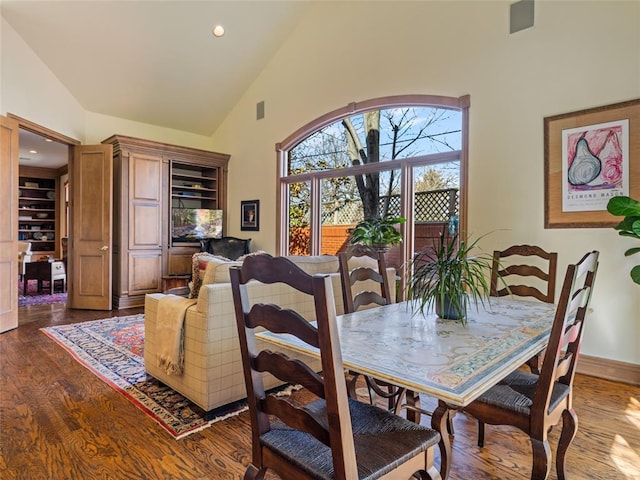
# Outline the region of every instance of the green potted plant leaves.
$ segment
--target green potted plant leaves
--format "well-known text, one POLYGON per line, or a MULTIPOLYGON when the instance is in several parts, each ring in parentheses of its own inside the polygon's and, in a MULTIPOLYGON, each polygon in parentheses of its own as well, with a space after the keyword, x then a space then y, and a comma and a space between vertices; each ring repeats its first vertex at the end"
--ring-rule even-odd
MULTIPOLYGON (((627 196, 618 196, 610 199, 607 205, 607 211, 613 215, 618 216, 622 216, 625 218, 613 228, 619 231, 619 235, 640 239, 640 202, 627 196)), ((630 276, 635 283, 640 285, 640 265, 635 265, 630 272, 630 276)), ((629 249, 625 252, 625 256, 629 256, 636 253, 640 253, 640 247, 634 247, 629 249)))
POLYGON ((435 248, 428 248, 416 254, 410 264, 407 292, 409 301, 422 313, 429 311, 434 307, 436 313, 440 318, 460 320, 463 325, 467 326, 467 310, 470 303, 480 303, 484 305, 484 300, 489 298, 490 284, 487 279, 492 266, 492 256, 484 253, 473 254, 480 239, 469 241, 460 237, 458 233, 452 234, 447 240, 441 232, 439 243, 435 248))
POLYGON ((385 250, 392 246, 402 243, 402 233, 396 227, 396 225, 406 222, 406 219, 402 217, 384 217, 382 218, 375 218, 367 219, 359 223, 351 233, 350 244, 363 244, 379 250, 385 250))

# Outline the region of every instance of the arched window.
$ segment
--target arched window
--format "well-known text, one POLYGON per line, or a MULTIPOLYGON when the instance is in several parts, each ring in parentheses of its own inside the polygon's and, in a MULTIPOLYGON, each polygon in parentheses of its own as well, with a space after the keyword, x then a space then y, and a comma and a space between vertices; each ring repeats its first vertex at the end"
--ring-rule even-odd
POLYGON ((409 95, 381 98, 351 104, 344 108, 328 113, 304 126, 276 146, 279 164, 278 187, 279 200, 277 249, 280 255, 296 254, 303 255, 336 254, 346 247, 351 229, 362 219, 403 216, 408 221, 400 226, 405 241, 387 254, 388 263, 400 268, 413 253, 439 238, 439 234, 453 228, 465 229, 466 221, 466 193, 469 95, 458 98, 424 95, 409 95))

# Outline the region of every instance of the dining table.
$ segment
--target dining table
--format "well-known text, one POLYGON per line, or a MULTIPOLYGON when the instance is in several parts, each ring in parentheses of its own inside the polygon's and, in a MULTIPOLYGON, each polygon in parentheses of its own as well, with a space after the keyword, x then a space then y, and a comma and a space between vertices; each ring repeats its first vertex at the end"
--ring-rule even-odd
MULTIPOLYGON (((451 440, 448 430, 449 417, 456 409, 467 405, 543 349, 548 342, 556 305, 504 296, 486 299, 478 305, 468 306, 466 327, 458 320, 443 319, 411 301, 406 301, 336 316, 344 368, 438 399, 438 405, 431 416, 431 426, 440 433, 440 472, 443 479, 447 479, 451 465, 451 440)), ((291 350, 319 358, 319 350, 289 334, 262 332, 256 336, 285 351, 291 350)))

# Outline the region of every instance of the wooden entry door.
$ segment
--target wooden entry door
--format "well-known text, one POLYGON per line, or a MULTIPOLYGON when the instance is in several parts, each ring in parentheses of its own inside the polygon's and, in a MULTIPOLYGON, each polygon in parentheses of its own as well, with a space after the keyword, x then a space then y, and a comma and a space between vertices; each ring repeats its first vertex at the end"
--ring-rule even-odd
POLYGON ((18 255, 17 232, 18 221, 17 217, 18 189, 18 160, 19 156, 18 143, 19 138, 17 121, 0 115, 0 192, 2 192, 0 204, 0 265, 0 333, 16 328, 18 324, 18 255))
POLYGON ((68 307, 77 309, 112 310, 112 234, 113 202, 113 162, 111 145, 73 146, 73 159, 70 171, 70 197, 69 249, 70 255, 67 274, 69 279, 68 307))

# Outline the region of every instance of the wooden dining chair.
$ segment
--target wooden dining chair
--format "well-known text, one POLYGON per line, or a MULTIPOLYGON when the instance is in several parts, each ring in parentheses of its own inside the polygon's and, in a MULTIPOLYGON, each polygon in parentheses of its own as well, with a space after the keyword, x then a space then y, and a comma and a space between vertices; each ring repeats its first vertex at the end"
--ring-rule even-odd
MULTIPOLYGON (((345 313, 352 313, 363 307, 369 308, 378 306, 382 306, 392 303, 391 290, 388 280, 386 263, 384 253, 367 246, 359 244, 351 246, 345 251, 338 254, 344 310, 345 313), (355 261, 358 265, 353 268, 351 264, 355 261)), ((396 386, 364 375, 369 395, 370 404, 376 404, 376 398, 380 397, 386 399, 389 411, 394 409, 399 396, 405 392, 396 386)), ((361 375, 356 372, 348 371, 347 376, 347 383, 348 393, 351 398, 357 399, 356 384, 361 375)))
POLYGON ((577 431, 577 416, 573 408, 573 381, 581 343, 585 318, 597 270, 599 253, 593 250, 584 256, 577 264, 568 266, 555 315, 543 364, 539 375, 519 370, 515 371, 463 409, 479 421, 478 446, 484 446, 484 424, 515 426, 530 436, 533 454, 532 480, 546 480, 551 468, 551 452, 547 436, 550 429, 562 420, 562 429, 557 447, 556 466, 558 480, 565 480, 565 455, 577 431))
POLYGON ((339 267, 342 283, 342 290, 345 313, 355 312, 362 306, 380 306, 392 303, 391 290, 388 280, 384 253, 364 245, 353 245, 345 251, 338 254, 339 262, 339 267), (354 259, 365 259, 352 269, 350 263, 354 259), (376 283, 377 291, 371 289, 372 282, 376 283), (375 263, 376 268, 372 268, 375 263))
POLYGON ((423 479, 441 479, 433 464, 434 448, 441 438, 436 431, 416 424, 377 407, 349 399, 347 394, 330 276, 321 274, 310 276, 286 258, 262 254, 245 258, 242 267, 231 268, 230 275, 252 428, 252 458, 243 477, 248 480, 263 479, 269 468, 285 480, 326 479, 352 480, 361 479, 390 479, 409 478, 416 474, 423 479), (253 280, 268 284, 279 283, 312 296, 314 300, 317 327, 295 311, 270 304, 252 303, 248 294, 247 283, 253 280), (289 333, 320 350, 322 373, 318 374, 301 359, 291 359, 285 354, 260 348, 254 334, 257 328, 279 333, 289 333), (303 385, 313 398, 307 402, 265 392, 261 372, 268 372, 285 382, 303 385))
MULTIPOLYGON (((532 297, 547 303, 554 303, 557 266, 557 253, 544 251, 541 247, 533 245, 514 245, 505 250, 493 252, 493 260, 491 273, 490 290, 490 296, 499 296, 513 295, 523 297, 532 297), (528 264, 523 264, 525 258, 530 259, 528 264)), ((528 360, 527 364, 533 373, 539 374, 544 354, 544 349, 528 360)))

